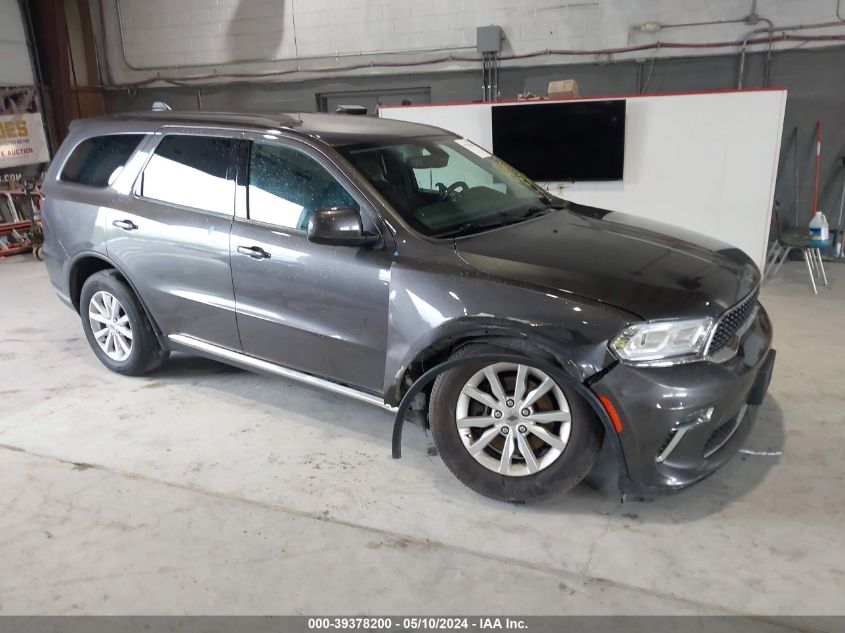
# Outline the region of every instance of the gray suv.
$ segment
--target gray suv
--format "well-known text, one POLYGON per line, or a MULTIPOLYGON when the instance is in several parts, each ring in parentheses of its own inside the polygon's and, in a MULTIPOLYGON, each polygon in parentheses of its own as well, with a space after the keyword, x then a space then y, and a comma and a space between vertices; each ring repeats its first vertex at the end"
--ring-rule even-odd
POLYGON ((196 353, 252 370, 286 377, 398 412, 394 455, 405 415, 430 428, 440 456, 459 479, 485 496, 519 502, 539 500, 571 489, 599 462, 612 465, 622 491, 644 494, 680 488, 707 476, 738 451, 768 386, 774 360, 769 319, 757 299, 761 273, 746 255, 733 247, 623 214, 569 203, 552 196, 506 164, 469 141, 433 127, 353 116, 296 114, 269 117, 207 113, 148 112, 77 121, 53 161, 44 186, 45 260, 58 295, 80 315, 85 334, 99 361, 115 372, 135 376, 157 369, 172 351, 196 353))

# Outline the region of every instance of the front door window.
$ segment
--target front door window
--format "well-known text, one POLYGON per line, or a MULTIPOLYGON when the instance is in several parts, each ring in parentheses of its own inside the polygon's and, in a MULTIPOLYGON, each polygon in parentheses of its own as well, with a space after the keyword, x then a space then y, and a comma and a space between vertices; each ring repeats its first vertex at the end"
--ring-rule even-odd
POLYGON ((321 165, 313 158, 294 148, 268 143, 254 142, 251 147, 248 192, 248 207, 249 219, 299 231, 306 231, 310 217, 317 209, 330 207, 350 207, 358 209, 359 205, 339 182, 321 165))

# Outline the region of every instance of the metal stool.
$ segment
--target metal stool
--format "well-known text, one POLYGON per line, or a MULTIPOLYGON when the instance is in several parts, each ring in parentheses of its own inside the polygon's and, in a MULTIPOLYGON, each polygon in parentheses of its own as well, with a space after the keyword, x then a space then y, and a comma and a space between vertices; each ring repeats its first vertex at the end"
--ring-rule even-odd
POLYGON ((767 261, 767 270, 764 277, 768 277, 776 275, 782 265, 792 251, 796 249, 802 251, 809 275, 814 294, 817 294, 816 278, 817 276, 826 288, 828 284, 820 250, 826 245, 819 245, 811 244, 809 237, 797 236, 780 236, 775 246, 770 252, 767 261))
POLYGON ((781 229, 777 206, 773 210, 772 219, 775 225, 777 239, 767 254, 763 279, 776 275, 783 263, 788 257, 792 250, 801 250, 807 267, 814 294, 818 294, 816 283, 816 275, 823 282, 824 286, 828 286, 826 275, 820 250, 829 245, 813 243, 807 235, 795 233, 784 234, 781 229))

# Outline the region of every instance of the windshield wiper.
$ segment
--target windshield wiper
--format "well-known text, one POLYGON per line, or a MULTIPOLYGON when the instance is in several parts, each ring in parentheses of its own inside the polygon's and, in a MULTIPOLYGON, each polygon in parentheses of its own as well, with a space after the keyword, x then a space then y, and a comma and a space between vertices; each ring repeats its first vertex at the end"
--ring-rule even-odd
POLYGON ((548 208, 562 209, 567 207, 568 205, 567 201, 543 190, 537 192, 537 199, 547 205, 548 208))
POLYGON ((498 221, 488 222, 467 222, 446 232, 438 234, 434 237, 441 238, 458 237, 486 229, 498 227, 508 224, 507 222, 498 221))
POLYGON ((545 215, 545 214, 550 211, 555 207, 548 206, 544 207, 532 207, 519 214, 512 217, 512 221, 522 221, 522 220, 541 215, 545 215))
POLYGON ((446 232, 436 235, 437 238, 457 237, 487 229, 511 225, 518 223, 530 218, 546 214, 555 209, 564 208, 561 206, 546 206, 544 207, 532 207, 518 214, 508 214, 496 220, 484 222, 472 221, 461 224, 461 225, 446 232))
POLYGON ((551 204, 543 207, 532 207, 518 214, 509 217, 504 224, 511 224, 518 222, 534 217, 545 215, 554 210, 565 208, 563 204, 551 205, 551 204))

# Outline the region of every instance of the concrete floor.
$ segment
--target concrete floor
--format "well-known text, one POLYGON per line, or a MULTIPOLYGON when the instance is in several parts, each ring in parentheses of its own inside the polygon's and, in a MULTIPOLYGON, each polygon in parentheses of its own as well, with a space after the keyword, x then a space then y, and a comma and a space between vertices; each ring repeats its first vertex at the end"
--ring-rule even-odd
POLYGON ((403 460, 390 459, 390 414, 281 380, 257 376, 205 360, 177 356, 151 378, 123 378, 104 369, 87 346, 77 317, 54 296, 42 265, 24 255, 0 262, 0 294, 4 305, 0 375, 0 614, 360 613, 603 614, 672 613, 843 614, 845 559, 843 552, 845 425, 843 318, 845 314, 845 266, 829 265, 832 288, 812 296, 802 264, 790 263, 764 290, 762 298, 774 319, 779 360, 769 396, 745 452, 711 478, 682 493, 650 503, 617 503, 585 487, 542 507, 515 507, 486 500, 462 486, 430 451, 431 440, 413 426, 407 430, 403 460))

